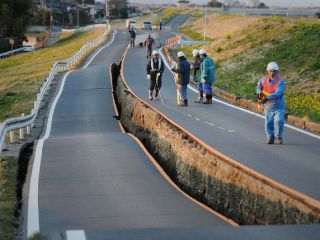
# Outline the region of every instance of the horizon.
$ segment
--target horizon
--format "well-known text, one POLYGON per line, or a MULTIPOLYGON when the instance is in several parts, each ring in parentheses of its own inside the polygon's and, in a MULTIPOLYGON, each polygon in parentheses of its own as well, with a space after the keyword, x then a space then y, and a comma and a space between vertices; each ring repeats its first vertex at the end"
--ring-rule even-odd
MULTIPOLYGON (((283 1, 275 0, 262 0, 261 2, 265 3, 267 6, 272 7, 278 7, 297 8, 305 8, 320 7, 320 0, 281 0, 283 1)), ((177 2, 178 1, 162 0, 130 0, 127 2, 134 3, 141 3, 148 4, 146 3, 157 4, 172 4, 177 2)), ((191 3, 201 4, 205 4, 211 1, 205 0, 190 0, 191 3)), ((251 5, 250 0, 240 0, 240 2, 245 3, 250 6, 251 5)), ((95 0, 98 2, 104 2, 104 0, 95 0)), ((222 0, 220 2, 224 3, 226 1, 222 0)))

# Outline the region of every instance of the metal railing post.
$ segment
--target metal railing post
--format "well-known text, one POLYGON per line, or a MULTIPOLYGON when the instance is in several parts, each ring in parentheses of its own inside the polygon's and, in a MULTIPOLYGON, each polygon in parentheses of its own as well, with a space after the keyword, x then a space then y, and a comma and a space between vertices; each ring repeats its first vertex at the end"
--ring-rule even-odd
POLYGON ((15 134, 14 130, 13 130, 9 132, 10 138, 10 143, 12 143, 12 144, 16 142, 15 135, 15 134))

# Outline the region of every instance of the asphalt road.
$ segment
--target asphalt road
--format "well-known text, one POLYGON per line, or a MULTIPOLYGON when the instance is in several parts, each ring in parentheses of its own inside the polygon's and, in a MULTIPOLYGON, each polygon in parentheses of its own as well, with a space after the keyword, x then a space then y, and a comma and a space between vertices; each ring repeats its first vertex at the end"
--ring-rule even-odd
POLYGON ((170 19, 169 20, 165 25, 166 26, 171 26, 171 30, 176 32, 179 31, 179 27, 189 19, 192 15, 190 14, 178 14, 174 16, 170 19))
MULTIPOLYGON (((174 79, 168 68, 166 68, 162 79, 163 85, 161 92, 162 101, 152 101, 149 103, 155 107, 171 119, 217 150, 247 166, 279 182, 320 201, 320 140, 286 127, 284 131, 284 145, 268 145, 264 144, 265 139, 264 126, 264 120, 240 110, 228 106, 217 102, 212 105, 200 105, 192 103, 196 98, 196 94, 189 89, 189 95, 190 103, 188 108, 182 108, 177 106, 176 101, 176 93, 174 79)), ((136 48, 129 50, 124 66, 125 72, 125 77, 132 90, 143 99, 148 101, 148 82, 145 71, 146 62, 141 49, 136 48), (137 61, 137 59, 144 59, 144 61, 137 61)), ((164 37, 160 32, 161 42, 168 34, 166 32, 164 37)))
POLYGON ((93 62, 85 69, 76 70, 68 75, 61 95, 58 101, 53 114, 50 137, 44 141, 39 178, 39 194, 38 201, 40 232, 46 236, 55 236, 68 230, 81 229, 95 232, 95 236, 88 239, 103 238, 102 231, 115 230, 146 229, 168 228, 209 227, 217 225, 230 226, 223 220, 187 198, 169 184, 134 140, 126 134, 121 134, 119 126, 114 116, 108 67, 113 61, 118 63, 128 43, 128 35, 123 32, 119 32, 114 43, 99 53, 93 62))

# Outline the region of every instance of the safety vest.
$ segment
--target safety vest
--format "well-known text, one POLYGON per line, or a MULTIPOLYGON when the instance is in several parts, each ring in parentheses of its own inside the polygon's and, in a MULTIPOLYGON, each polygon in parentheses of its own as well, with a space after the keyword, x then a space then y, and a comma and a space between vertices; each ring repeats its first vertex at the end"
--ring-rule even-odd
POLYGON ((155 69, 154 66, 154 61, 155 60, 151 59, 151 71, 156 71, 154 70, 159 71, 160 71, 162 63, 161 59, 159 57, 158 60, 158 69, 155 69))
MULTIPOLYGON (((270 76, 266 75, 262 83, 261 89, 262 93, 266 96, 268 96, 274 93, 276 90, 278 86, 281 79, 280 75, 279 77, 278 75, 275 80, 272 81, 272 83, 269 83, 269 77, 270 76)), ((272 103, 276 101, 276 99, 271 99, 273 100, 268 100, 268 103, 272 103)))

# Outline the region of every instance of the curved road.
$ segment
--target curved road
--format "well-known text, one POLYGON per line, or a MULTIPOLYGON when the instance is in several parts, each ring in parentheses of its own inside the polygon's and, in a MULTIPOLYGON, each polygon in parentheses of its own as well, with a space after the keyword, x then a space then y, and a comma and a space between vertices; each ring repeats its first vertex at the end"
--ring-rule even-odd
MULTIPOLYGON (((221 101, 215 101, 213 105, 201 105, 192 103, 196 98, 196 94, 191 88, 188 90, 190 103, 188 108, 182 108, 177 106, 176 101, 176 93, 174 79, 169 68, 166 68, 163 77, 163 86, 161 90, 161 101, 151 101, 150 104, 155 107, 171 119, 214 148, 228 156, 253 169, 273 179, 298 191, 314 198, 320 201, 320 136, 313 137, 290 128, 286 127, 284 131, 284 145, 268 145, 264 144, 265 139, 264 126, 264 120, 260 117, 248 113, 238 108, 235 108, 221 101)), ((146 77, 145 69, 146 61, 136 61, 137 57, 143 59, 143 50, 136 48, 129 50, 124 65, 124 74, 127 81, 133 91, 144 100, 148 102, 148 81, 146 77)), ((161 41, 167 37, 168 33, 160 34, 161 41)))
MULTIPOLYGON (((59 239, 63 238, 72 239, 94 239, 232 239, 268 239, 272 238, 291 239, 317 239, 320 233, 319 226, 273 226, 232 228, 218 217, 188 199, 167 182, 133 139, 120 131, 113 107, 108 69, 111 62, 118 62, 128 43, 128 36, 126 32, 119 31, 116 36, 116 41, 102 50, 86 68, 72 72, 64 78, 65 85, 53 103, 45 137, 38 142, 33 165, 32 177, 30 182, 31 190, 28 203, 29 213, 27 217, 29 234, 39 229, 43 235, 59 239), (81 230, 77 232, 70 232, 70 230, 81 230), (39 181, 38 189, 35 182, 39 181)), ((159 101, 151 103, 174 120, 188 129, 210 143, 215 147, 234 148, 237 154, 247 153, 246 144, 269 151, 267 147, 260 143, 264 137, 261 128, 262 121, 243 113, 219 104, 208 106, 193 106, 183 109, 175 107, 175 92, 171 74, 166 70, 162 92, 163 104, 159 101), (209 125, 185 114, 193 114, 217 125, 209 125), (235 120, 239 124, 237 128, 233 127, 235 120), (234 117, 225 119, 223 114, 234 117), (251 129, 260 130, 252 134, 251 129), (255 137, 249 142, 250 135, 255 137)), ((145 77, 145 61, 137 62, 137 58, 144 59, 144 49, 134 48, 129 51, 125 67, 127 80, 136 93, 146 100, 147 96, 147 80, 142 81, 145 77)), ((173 34, 166 32, 160 32, 162 42, 173 34)), ((275 168, 271 159, 268 165, 270 173, 275 168)), ((310 152, 311 160, 305 159, 306 165, 314 163, 310 152)), ((277 158, 281 162, 282 151, 278 151, 277 158)), ((315 142, 316 147, 309 149, 313 151, 317 149, 319 142, 315 142)), ((271 146, 277 149, 287 148, 283 146, 271 146)), ((310 137, 303 136, 301 140, 294 140, 299 142, 310 137)), ((260 162, 258 154, 256 166, 260 162)), ((311 172, 318 172, 315 167, 311 172)), ((288 179, 293 180, 287 172, 288 179)), ((310 180, 312 174, 305 178, 310 180)), ((248 164, 254 162, 248 160, 248 164)), ((285 168, 279 171, 285 172, 285 168)))
MULTIPOLYGON (((39 147, 42 140, 38 142, 32 174, 36 174, 36 167, 40 165, 38 199, 34 191, 34 183, 31 179, 31 191, 29 200, 28 229, 28 234, 40 230, 41 234, 51 237, 72 230, 94 231, 95 235, 94 239, 98 237, 98 231, 138 229, 209 227, 217 225, 226 226, 230 225, 216 215, 190 200, 178 191, 162 176, 136 142, 128 135, 121 133, 117 120, 113 117, 115 114, 112 100, 109 73, 109 66, 113 61, 118 63, 128 43, 128 33, 120 31, 116 36, 114 43, 100 52, 87 68, 74 71, 65 76, 65 84, 58 100, 51 108, 53 115, 48 121, 47 131, 51 128, 43 144, 43 148, 39 147), (36 229, 38 222, 40 229, 36 229), (37 209, 39 214, 37 219, 37 209)), ((106 235, 101 233, 100 238, 106 235)))

